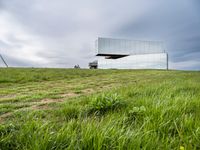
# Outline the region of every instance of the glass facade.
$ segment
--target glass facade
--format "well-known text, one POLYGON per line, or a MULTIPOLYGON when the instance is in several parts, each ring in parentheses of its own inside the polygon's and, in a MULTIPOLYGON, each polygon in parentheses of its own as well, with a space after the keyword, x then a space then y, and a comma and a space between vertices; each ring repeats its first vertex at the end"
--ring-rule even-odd
POLYGON ((98 68, 103 69, 107 69, 111 68, 116 69, 168 69, 168 54, 164 52, 166 51, 164 49, 163 42, 151 41, 140 41, 126 40, 120 39, 102 38, 98 38, 95 43, 96 51, 96 56, 106 56, 104 57, 100 57, 98 60, 98 68))
POLYGON ((167 69, 167 54, 165 53, 161 53, 157 54, 147 54, 133 55, 116 59, 111 59, 99 58, 98 61, 98 68, 101 69, 167 69))
POLYGON ((151 41, 144 41, 126 40, 120 39, 102 38, 98 38, 98 39, 95 44, 96 49, 96 53, 97 55, 101 54, 105 54, 125 55, 144 54, 155 53, 164 53, 164 46, 163 42, 151 41))

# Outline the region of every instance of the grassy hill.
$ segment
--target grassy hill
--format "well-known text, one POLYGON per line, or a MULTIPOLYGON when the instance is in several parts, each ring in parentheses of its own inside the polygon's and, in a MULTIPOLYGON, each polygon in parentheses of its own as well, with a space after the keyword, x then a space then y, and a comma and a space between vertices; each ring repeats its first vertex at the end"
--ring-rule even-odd
POLYGON ((200 72, 178 71, 144 70, 107 70, 41 69, 13 69, 15 68, 4 69, 0 68, 0 150, 9 149, 35 149, 39 150, 50 149, 135 149, 200 149, 200 72))

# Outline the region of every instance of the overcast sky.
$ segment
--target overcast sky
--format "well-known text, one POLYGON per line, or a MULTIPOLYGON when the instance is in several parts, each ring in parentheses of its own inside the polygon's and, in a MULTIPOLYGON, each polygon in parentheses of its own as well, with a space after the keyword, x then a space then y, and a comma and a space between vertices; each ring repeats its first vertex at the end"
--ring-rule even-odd
MULTIPOLYGON (((73 67, 76 63, 83 67, 87 67, 89 61, 95 60, 94 53, 94 42, 97 37, 108 37, 141 40, 155 40, 164 41, 166 46, 166 50, 169 54, 169 65, 170 69, 200 70, 200 0, 0 0, 0 54, 2 54, 10 66, 25 67, 73 67)), ((3 64, 0 60, 0 66, 3 64)))

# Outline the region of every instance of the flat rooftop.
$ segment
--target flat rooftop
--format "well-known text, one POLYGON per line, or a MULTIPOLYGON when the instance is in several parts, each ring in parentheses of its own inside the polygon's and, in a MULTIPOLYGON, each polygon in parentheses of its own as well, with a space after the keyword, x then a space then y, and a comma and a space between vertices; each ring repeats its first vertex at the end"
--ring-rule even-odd
POLYGON ((121 39, 105 38, 99 37, 95 42, 95 46, 96 56, 110 56, 114 58, 115 57, 124 57, 129 55, 144 54, 164 53, 165 53, 164 44, 163 42, 159 41, 149 41, 133 40, 121 39))

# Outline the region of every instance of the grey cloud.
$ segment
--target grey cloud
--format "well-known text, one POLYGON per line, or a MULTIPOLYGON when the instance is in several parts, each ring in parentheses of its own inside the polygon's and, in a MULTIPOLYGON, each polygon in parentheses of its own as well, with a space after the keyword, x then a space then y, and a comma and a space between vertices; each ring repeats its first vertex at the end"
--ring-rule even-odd
POLYGON ((5 42, 1 40, 0 41, 0 45, 1 49, 4 48, 5 49, 9 48, 9 44, 8 44, 5 42))
POLYGON ((199 44, 200 36, 200 28, 199 30, 200 22, 199 9, 197 9, 193 1, 187 2, 189 1, 166 1, 161 3, 156 7, 148 14, 143 15, 142 17, 136 20, 131 21, 125 25, 120 29, 114 33, 117 36, 121 35, 125 37, 134 37, 142 39, 160 40, 166 42, 167 51, 169 52, 170 60, 172 62, 181 62, 192 60, 200 61, 199 59, 200 53, 200 42, 199 44))
POLYGON ((125 38, 145 40, 160 40, 166 42, 166 47, 170 57, 170 61, 172 68, 180 69, 192 69, 199 68, 200 44, 199 42, 200 38, 200 4, 198 0, 153 0, 149 1, 143 0, 112 0, 108 1, 104 0, 96 0, 92 1, 88 0, 83 1, 71 0, 50 1, 46 0, 13 0, 11 1, 7 0, 3 1, 0 1, 0 13, 5 12, 11 15, 13 22, 10 22, 21 29, 14 34, 9 27, 1 30, 11 31, 3 37, 0 36, 0 46, 4 47, 7 51, 2 51, 13 59, 17 59, 10 54, 13 51, 18 51, 23 56, 20 58, 26 57, 26 52, 30 53, 30 58, 33 53, 35 57, 44 61, 36 63, 28 60, 13 61, 19 66, 27 64, 31 66, 34 65, 42 66, 71 67, 75 64, 79 63, 82 67, 87 67, 88 62, 94 59, 94 40, 99 36, 119 38, 125 38), (190 65, 184 67, 187 61, 190 65), (191 63, 190 60, 196 60, 191 63), (22 35, 19 34, 23 31, 22 35))
POLYGON ((182 55, 178 54, 180 55, 175 55, 173 60, 171 61, 174 62, 189 61, 191 60, 191 57, 193 61, 199 61, 200 51, 196 52, 197 51, 193 52, 192 52, 188 54, 189 53, 183 53, 182 55))

